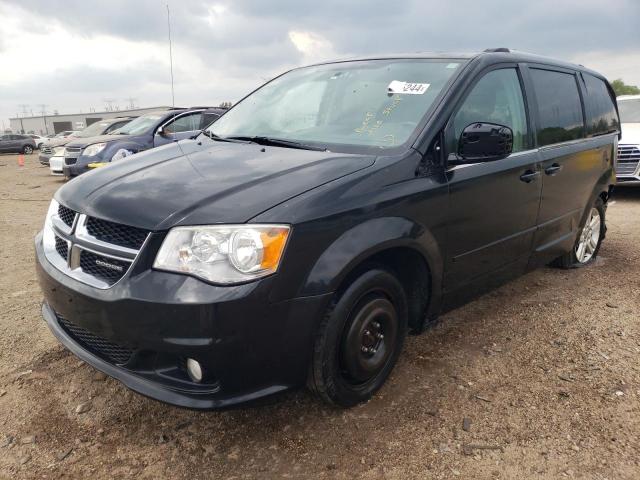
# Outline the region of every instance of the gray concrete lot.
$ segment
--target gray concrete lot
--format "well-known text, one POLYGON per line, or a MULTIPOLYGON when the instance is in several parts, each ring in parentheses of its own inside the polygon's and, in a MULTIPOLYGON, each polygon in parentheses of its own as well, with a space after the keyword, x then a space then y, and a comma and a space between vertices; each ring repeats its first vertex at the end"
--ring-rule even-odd
POLYGON ((32 238, 41 227, 50 197, 63 181, 38 164, 36 155, 27 156, 24 168, 17 165, 17 156, 0 154, 0 478, 341 478, 400 479, 427 478, 520 479, 527 478, 640 479, 640 216, 640 189, 619 190, 608 211, 609 231, 598 261, 587 269, 564 271, 548 268, 536 271, 442 317, 435 329, 409 340, 388 385, 369 403, 347 411, 325 407, 304 391, 289 394, 269 406, 223 412, 193 412, 170 407, 137 395, 78 360, 57 343, 40 318, 41 296, 34 271, 32 238))

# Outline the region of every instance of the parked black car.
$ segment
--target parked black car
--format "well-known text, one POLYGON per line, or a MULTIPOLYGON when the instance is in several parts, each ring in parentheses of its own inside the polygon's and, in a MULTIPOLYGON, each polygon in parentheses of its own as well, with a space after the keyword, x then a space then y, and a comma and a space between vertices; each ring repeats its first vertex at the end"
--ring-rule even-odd
POLYGON ((49 165, 49 160, 51 156, 62 152, 65 145, 77 139, 94 137, 100 135, 106 135, 116 130, 130 122, 136 117, 130 116, 125 117, 121 117, 105 119, 93 123, 81 131, 71 136, 65 137, 58 139, 51 140, 47 143, 42 145, 40 151, 39 160, 42 165, 49 165))
POLYGON ((18 153, 31 154, 36 148, 35 140, 27 135, 19 134, 5 134, 0 136, 0 153, 18 153))
POLYGON ((92 165, 100 165, 155 147, 194 136, 222 115, 227 110, 219 108, 194 107, 183 109, 174 109, 149 113, 139 117, 121 128, 112 132, 108 135, 77 139, 67 144, 65 151, 65 164, 63 168, 63 174, 67 177, 73 177, 90 170, 92 165))
POLYGON ((421 332, 437 315, 529 270, 551 262, 564 268, 585 267, 595 259, 605 234, 605 209, 615 177, 614 162, 619 123, 615 97, 605 77, 584 67, 500 48, 471 56, 407 55, 321 64, 289 71, 250 94, 198 137, 163 146, 67 183, 54 195, 43 231, 36 238, 37 268, 45 299, 42 315, 57 338, 77 356, 140 393, 172 404, 199 409, 221 408, 258 399, 306 384, 327 402, 347 407, 367 399, 382 386, 397 360, 407 331, 421 332))

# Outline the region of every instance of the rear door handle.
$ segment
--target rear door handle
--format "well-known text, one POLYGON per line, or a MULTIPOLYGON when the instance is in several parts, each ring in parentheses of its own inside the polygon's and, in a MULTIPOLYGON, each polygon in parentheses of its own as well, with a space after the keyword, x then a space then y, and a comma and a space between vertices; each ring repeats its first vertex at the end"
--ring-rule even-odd
POLYGON ((535 180, 540 174, 540 172, 531 170, 528 170, 520 176, 520 180, 526 183, 529 183, 535 180))
POLYGON ((552 176, 558 173, 563 168, 560 164, 555 163, 545 169, 545 174, 548 175, 552 176))

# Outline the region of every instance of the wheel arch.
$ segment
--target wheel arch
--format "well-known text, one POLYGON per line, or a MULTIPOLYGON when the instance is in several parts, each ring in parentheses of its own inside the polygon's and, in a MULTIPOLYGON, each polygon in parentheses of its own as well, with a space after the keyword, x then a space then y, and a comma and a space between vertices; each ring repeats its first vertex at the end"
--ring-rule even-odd
POLYGON ((358 225, 345 232, 327 248, 312 267, 302 287, 302 295, 315 295, 328 292, 340 293, 364 270, 373 266, 384 268, 395 274, 404 287, 409 305, 409 325, 413 331, 422 331, 426 319, 434 318, 440 310, 442 267, 443 261, 439 246, 431 232, 422 226, 404 217, 383 217, 369 220, 358 225))

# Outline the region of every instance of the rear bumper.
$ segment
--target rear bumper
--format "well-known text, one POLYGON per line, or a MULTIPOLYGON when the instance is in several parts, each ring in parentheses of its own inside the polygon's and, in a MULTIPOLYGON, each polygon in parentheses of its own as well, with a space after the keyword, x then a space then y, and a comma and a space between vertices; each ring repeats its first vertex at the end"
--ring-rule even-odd
POLYGON ((190 277, 149 270, 130 275, 109 289, 99 290, 65 275, 50 264, 42 252, 41 234, 35 239, 38 277, 45 297, 42 314, 53 334, 75 355, 138 393, 174 405, 196 409, 219 409, 249 402, 305 384, 315 327, 332 294, 301 298, 275 303, 268 301, 274 277, 269 277, 255 283, 231 287, 213 286, 190 277), (202 384, 190 381, 185 368, 186 358, 194 358, 202 364, 207 375, 202 384), (115 361, 106 345, 114 345, 131 354, 115 361))

